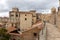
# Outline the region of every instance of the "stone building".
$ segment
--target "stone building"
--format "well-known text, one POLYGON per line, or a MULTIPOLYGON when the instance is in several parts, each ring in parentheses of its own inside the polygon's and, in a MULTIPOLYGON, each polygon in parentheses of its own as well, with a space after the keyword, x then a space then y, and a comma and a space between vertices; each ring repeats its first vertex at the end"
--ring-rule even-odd
POLYGON ((36 18, 36 13, 35 12, 37 11, 33 10, 29 11, 30 12, 19 11, 19 9, 17 8, 12 8, 12 11, 9 12, 9 20, 11 24, 11 26, 15 26, 16 28, 20 28, 20 30, 26 30, 28 28, 32 27, 33 24, 35 24, 37 19, 36 18))
POLYGON ((5 28, 7 24, 9 19, 8 17, 0 17, 0 22, 5 28))
POLYGON ((43 26, 41 22, 37 22, 36 24, 32 25, 32 27, 27 29, 23 31, 18 31, 17 28, 13 27, 9 27, 7 28, 8 32, 7 33, 11 34, 11 36, 10 40, 39 40, 39 34, 40 30, 44 27, 43 26))
POLYGON ((12 8, 11 12, 10 10, 9 13, 9 18, 5 17, 3 18, 2 16, 0 19, 0 23, 2 23, 5 28, 6 28, 8 32, 7 33, 11 34, 11 36, 10 40, 39 40, 39 33, 43 26, 42 27, 43 23, 43 21, 42 23, 38 17, 37 18, 36 10, 31 10, 27 12, 25 11, 19 11, 19 9, 17 8, 12 8))

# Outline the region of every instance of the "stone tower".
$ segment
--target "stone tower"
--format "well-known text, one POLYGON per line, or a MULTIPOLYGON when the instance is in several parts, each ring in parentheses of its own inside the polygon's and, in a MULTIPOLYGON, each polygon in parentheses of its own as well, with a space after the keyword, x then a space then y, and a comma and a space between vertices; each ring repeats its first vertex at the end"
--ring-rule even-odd
POLYGON ((56 25, 56 8, 54 6, 52 9, 51 7, 51 12, 50 23, 56 25))
POLYGON ((30 10, 30 13, 32 13, 32 18, 33 16, 32 22, 33 24, 36 23, 36 19, 37 21, 36 16, 36 10, 30 10))
POLYGON ((58 28, 60 28, 60 0, 59 1, 59 5, 57 15, 57 23, 56 23, 58 28))
POLYGON ((12 8, 12 11, 9 12, 9 17, 10 25, 16 27, 14 28, 19 28, 21 30, 25 30, 31 27, 32 27, 33 24, 35 24, 37 19, 36 18, 36 11, 34 10, 28 11, 30 12, 19 11, 19 9, 17 8, 12 8))
POLYGON ((19 27, 20 18, 19 20, 20 17, 19 10, 18 8, 12 8, 12 11, 9 12, 9 17, 11 24, 11 26, 19 27))
POLYGON ((60 0, 59 1, 59 3, 58 12, 60 12, 60 0))
POLYGON ((32 13, 28 12, 20 12, 20 28, 22 31, 27 30, 27 29, 32 27, 32 13))

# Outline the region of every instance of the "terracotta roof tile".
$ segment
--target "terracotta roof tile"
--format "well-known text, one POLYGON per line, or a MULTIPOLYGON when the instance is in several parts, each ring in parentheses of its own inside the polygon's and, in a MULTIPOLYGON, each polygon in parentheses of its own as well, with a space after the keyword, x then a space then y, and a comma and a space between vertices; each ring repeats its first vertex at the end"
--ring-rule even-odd
POLYGON ((16 30, 16 28, 14 27, 8 27, 6 28, 8 32, 7 33, 11 32, 12 31, 16 30))
MULTIPOLYGON (((29 28, 26 30, 22 32, 19 33, 21 34, 13 33, 8 33, 12 35, 22 36, 24 32, 30 31, 31 29, 38 28, 40 31, 43 27, 43 23, 39 22, 38 22, 35 24, 30 28, 29 28)), ((15 30, 17 29, 13 27, 9 27, 7 30, 9 31, 7 32, 10 32, 14 30, 15 30)))

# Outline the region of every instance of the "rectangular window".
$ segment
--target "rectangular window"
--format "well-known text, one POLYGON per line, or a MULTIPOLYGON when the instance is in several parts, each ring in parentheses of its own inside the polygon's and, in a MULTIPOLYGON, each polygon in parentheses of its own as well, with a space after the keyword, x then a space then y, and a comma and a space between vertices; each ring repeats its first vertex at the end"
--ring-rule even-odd
POLYGON ((12 26, 13 28, 13 23, 12 26))
POLYGON ((18 17, 17 13, 16 16, 17 17, 18 17))
POLYGON ((33 33, 36 38, 37 34, 38 33, 33 33))
POLYGON ((27 20, 27 18, 24 19, 27 20))
POLYGON ((10 15, 13 16, 15 15, 10 15))
POLYGON ((35 17, 37 16, 32 16, 35 17))

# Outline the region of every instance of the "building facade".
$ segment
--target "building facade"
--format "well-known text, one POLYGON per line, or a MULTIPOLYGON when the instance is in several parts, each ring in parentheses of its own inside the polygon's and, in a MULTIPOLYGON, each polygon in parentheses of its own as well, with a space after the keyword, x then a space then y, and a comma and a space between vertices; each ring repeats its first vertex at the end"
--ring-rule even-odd
POLYGON ((19 11, 19 9, 17 8, 12 8, 11 12, 10 10, 9 13, 9 17, 8 18, 6 17, 2 18, 4 17, 0 17, 0 23, 3 24, 4 28, 5 28, 9 31, 7 33, 11 34, 11 36, 10 40, 39 40, 39 33, 42 28, 41 24, 42 26, 41 22, 42 23, 40 20, 40 17, 39 19, 36 13, 36 10, 31 10, 27 12, 25 11, 19 11), (40 29, 39 30, 39 28, 40 28, 40 29))

